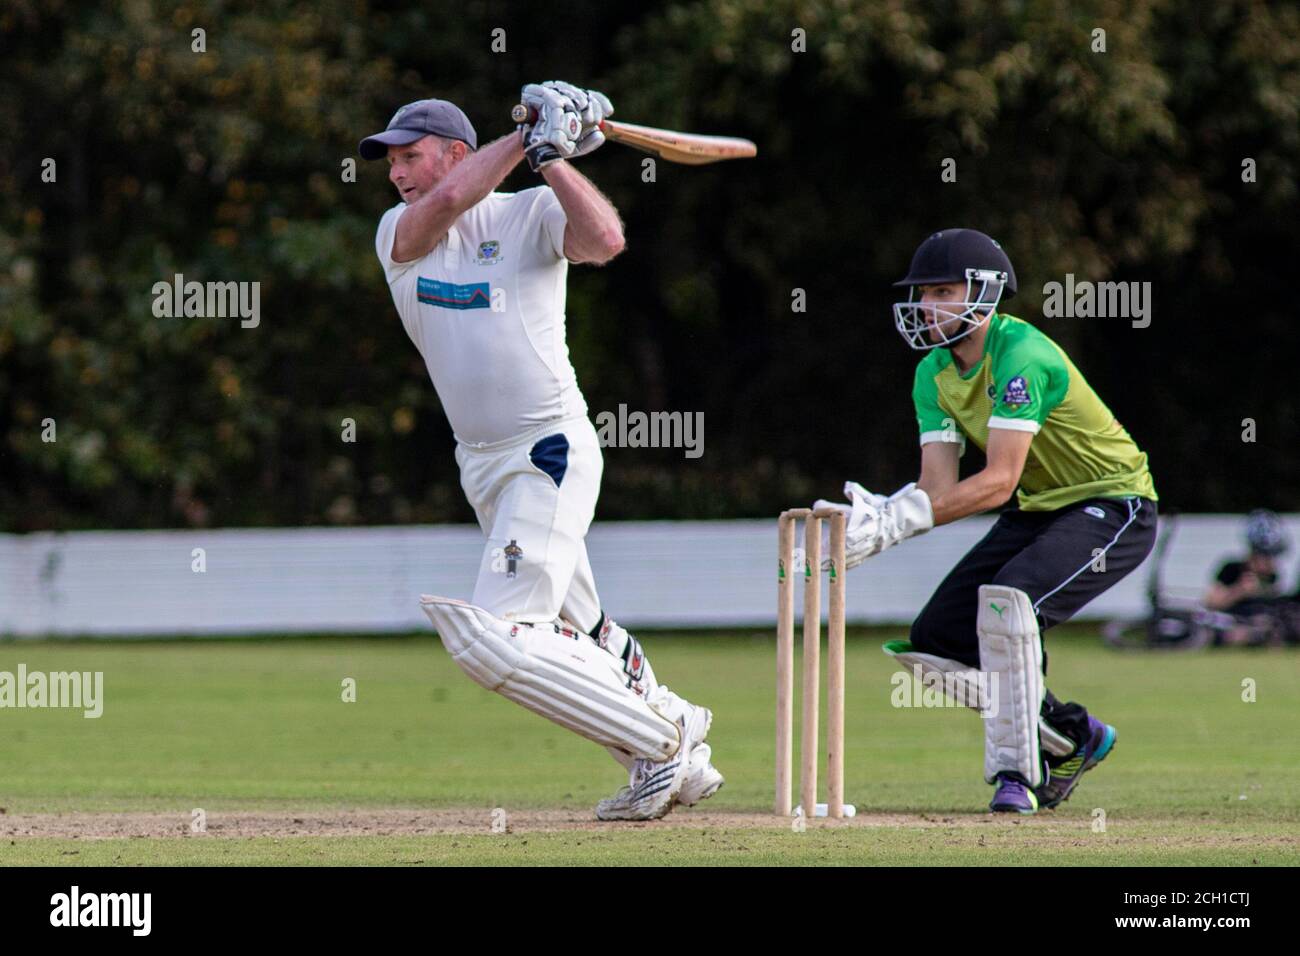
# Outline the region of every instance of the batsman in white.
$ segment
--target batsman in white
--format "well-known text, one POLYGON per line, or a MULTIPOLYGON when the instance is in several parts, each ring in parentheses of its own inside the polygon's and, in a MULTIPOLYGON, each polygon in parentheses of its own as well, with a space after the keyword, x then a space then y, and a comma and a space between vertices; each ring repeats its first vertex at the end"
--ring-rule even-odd
POLYGON ((614 109, 604 94, 555 81, 523 86, 521 100, 538 118, 479 149, 474 128, 457 105, 430 98, 399 108, 385 130, 359 143, 363 159, 385 159, 400 200, 380 220, 375 247, 404 327, 421 354, 455 434, 461 484, 487 538, 471 602, 423 595, 421 603, 454 660, 475 682, 605 747, 629 771, 629 784, 595 808, 600 820, 652 820, 713 795, 723 783, 705 740, 713 716, 659 684, 639 642, 603 612, 584 542, 595 511, 604 461, 568 354, 565 326, 566 279, 569 263, 605 264, 623 250, 623 227, 616 208, 572 163, 604 142, 598 123, 614 109), (545 184, 513 194, 495 190, 523 159, 545 184))

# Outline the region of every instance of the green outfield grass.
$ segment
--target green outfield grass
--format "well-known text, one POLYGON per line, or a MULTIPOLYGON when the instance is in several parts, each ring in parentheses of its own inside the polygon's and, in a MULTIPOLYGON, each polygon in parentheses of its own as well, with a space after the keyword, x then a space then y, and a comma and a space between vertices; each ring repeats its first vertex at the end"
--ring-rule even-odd
POLYGON ((657 672, 674 690, 715 710, 711 744, 727 786, 699 810, 729 814, 722 822, 680 811, 661 824, 562 830, 516 823, 506 835, 488 831, 493 807, 526 821, 540 811, 566 810, 579 821, 626 777, 603 751, 476 687, 456 669, 434 637, 235 641, 0 643, 0 671, 104 671, 105 705, 98 720, 61 710, 0 709, 0 863, 808 863, 1271 864, 1300 862, 1300 766, 1294 758, 1300 699, 1300 655, 1280 650, 1125 656, 1102 649, 1092 629, 1075 627, 1049 636, 1050 686, 1062 699, 1078 699, 1120 730, 1118 749, 1059 811, 1024 820, 983 815, 991 789, 982 783, 982 727, 971 713, 954 709, 899 709, 890 705, 892 663, 878 647, 896 631, 851 632, 848 658, 847 793, 864 817, 849 827, 811 824, 804 833, 766 815, 772 802, 773 648, 769 632, 643 635, 657 672), (186 838, 180 824, 192 811, 324 812, 389 807, 463 810, 482 814, 483 831, 437 834, 186 838), (97 839, 12 836, 4 823, 30 813, 177 813, 177 837, 97 839), (356 679, 357 702, 341 701, 343 679, 356 679), (872 824, 873 815, 907 815, 891 825, 872 824), (1242 701, 1245 679, 1255 681, 1255 702, 1242 701))

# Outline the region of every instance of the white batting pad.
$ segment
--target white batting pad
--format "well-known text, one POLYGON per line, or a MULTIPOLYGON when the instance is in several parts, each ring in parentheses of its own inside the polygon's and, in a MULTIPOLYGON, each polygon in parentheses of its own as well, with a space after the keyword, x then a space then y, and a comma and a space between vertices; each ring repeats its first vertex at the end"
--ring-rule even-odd
POLYGON ((1042 765, 1039 755, 1039 718, 1045 691, 1042 669, 1042 646, 1036 619, 1029 596, 1019 589, 994 585, 980 586, 977 620, 982 669, 998 682, 999 705, 996 714, 985 718, 985 780, 992 784, 999 771, 1019 771, 1033 788, 1042 784, 1042 765))
MULTIPOLYGON (((896 650, 886 643, 882 650, 910 670, 920 667, 922 678, 941 686, 949 698, 982 714, 1001 702, 985 699, 984 689, 978 679, 979 670, 957 661, 921 652, 896 650)), ((1039 716, 1039 735, 1043 749, 1055 756, 1066 757, 1075 751, 1074 742, 1054 728, 1039 716)))
POLYGON ((527 624, 500 619, 479 607, 460 600, 422 595, 420 605, 435 627, 445 648, 462 670, 476 683, 598 744, 626 751, 634 756, 659 761, 670 758, 679 747, 679 728, 628 686, 619 661, 595 644, 586 634, 555 624, 527 624))

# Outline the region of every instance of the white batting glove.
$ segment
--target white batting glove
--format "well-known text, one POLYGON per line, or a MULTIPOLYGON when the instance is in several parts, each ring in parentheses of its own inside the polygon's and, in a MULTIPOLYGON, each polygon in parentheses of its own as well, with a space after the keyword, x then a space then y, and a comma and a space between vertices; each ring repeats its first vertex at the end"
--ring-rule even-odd
POLYGON ((556 161, 574 157, 583 127, 574 102, 558 91, 538 84, 526 84, 521 91, 520 102, 537 115, 533 123, 522 123, 519 127, 523 141, 525 155, 532 170, 536 172, 556 161))
POLYGON ((606 95, 596 90, 585 90, 563 81, 548 81, 540 85, 556 92, 565 97, 572 103, 581 123, 581 130, 578 136, 575 150, 567 159, 575 159, 593 152, 605 142, 605 135, 600 129, 600 123, 614 112, 613 104, 606 95))
POLYGON ((820 501, 814 507, 833 507, 847 512, 845 568, 850 569, 860 564, 867 558, 883 551, 907 538, 926 532, 933 527, 933 513, 929 496, 912 482, 887 498, 867 491, 855 482, 846 482, 845 493, 852 502, 852 506, 820 501))
POLYGON ((563 81, 547 81, 541 86, 555 91, 570 100, 579 115, 584 132, 599 125, 601 121, 614 113, 613 104, 605 94, 595 90, 582 89, 563 81))

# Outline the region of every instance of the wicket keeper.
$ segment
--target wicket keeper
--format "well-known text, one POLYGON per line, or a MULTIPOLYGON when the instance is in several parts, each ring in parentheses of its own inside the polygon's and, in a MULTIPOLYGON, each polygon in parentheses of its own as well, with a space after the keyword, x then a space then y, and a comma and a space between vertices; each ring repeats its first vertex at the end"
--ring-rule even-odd
POLYGON ((930 235, 917 249, 907 276, 894 285, 909 289, 908 300, 893 305, 896 328, 913 349, 926 353, 916 369, 912 396, 919 428, 920 477, 888 497, 872 494, 853 481, 846 484, 848 522, 845 563, 848 568, 910 537, 1001 505, 1015 492, 1016 502, 944 578, 911 627, 910 641, 886 644, 887 653, 927 674, 958 675, 979 667, 998 686, 981 705, 985 729, 984 781, 996 787, 990 810, 1028 814, 1060 804, 1115 745, 1117 731, 1076 703, 1063 703, 1047 689, 1042 632, 1065 620, 1140 565, 1155 543, 1157 497, 1145 456, 1058 344, 1030 324, 997 309, 1017 291, 1013 265, 997 241, 973 229, 947 229, 930 235), (959 459, 970 442, 986 453, 985 468, 959 481, 959 459))
POLYGON ((524 86, 521 100, 538 118, 479 149, 475 130, 461 109, 444 100, 422 100, 399 108, 386 129, 360 142, 363 159, 385 159, 400 200, 379 222, 375 248, 402 323, 421 354, 456 437, 455 455, 463 488, 486 538, 471 601, 425 596, 421 603, 455 662, 477 683, 605 747, 629 772, 629 784, 595 808, 600 820, 639 820, 663 817, 677 803, 692 804, 712 795, 724 783, 705 740, 713 715, 659 684, 639 642, 603 611, 584 541, 593 518, 603 469, 601 448, 569 357, 564 316, 569 263, 604 264, 624 248, 622 224, 614 205, 569 162, 591 152, 605 141, 598 124, 614 109, 604 94, 555 81, 524 86), (514 194, 496 191, 506 176, 524 159, 542 183, 514 194))

